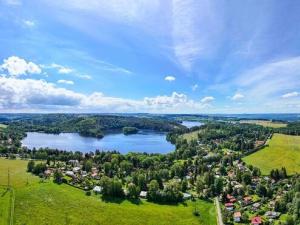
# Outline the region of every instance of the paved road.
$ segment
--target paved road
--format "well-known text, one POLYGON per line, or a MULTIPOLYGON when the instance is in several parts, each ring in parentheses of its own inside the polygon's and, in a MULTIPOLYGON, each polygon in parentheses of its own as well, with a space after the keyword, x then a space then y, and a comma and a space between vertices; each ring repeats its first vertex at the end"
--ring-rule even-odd
POLYGON ((215 196, 215 203, 217 211, 217 219, 218 225, 224 225, 222 218, 222 214, 219 201, 217 196, 216 198, 215 196))

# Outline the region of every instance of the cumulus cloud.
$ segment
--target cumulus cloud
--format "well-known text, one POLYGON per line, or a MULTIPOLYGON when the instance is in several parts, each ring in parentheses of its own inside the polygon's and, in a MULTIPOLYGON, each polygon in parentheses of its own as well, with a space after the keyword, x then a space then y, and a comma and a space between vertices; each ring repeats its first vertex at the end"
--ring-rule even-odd
POLYGON ((162 112, 192 112, 203 109, 207 106, 202 103, 194 101, 188 98, 185 94, 174 92, 169 96, 165 95, 153 97, 146 97, 141 100, 136 100, 107 96, 99 92, 95 92, 88 95, 69 90, 65 88, 58 88, 55 84, 47 82, 43 80, 25 79, 20 79, 13 77, 0 76, 0 110, 33 110, 40 111, 44 109, 56 111, 59 110, 68 110, 71 112, 77 111, 96 112, 162 112))
POLYGON ((296 97, 300 95, 299 92, 293 91, 295 92, 290 92, 285 94, 280 97, 284 98, 287 98, 296 97))
POLYGON ((84 74, 86 75, 82 75, 78 74, 76 76, 82 79, 91 80, 92 78, 92 76, 88 75, 84 74))
POLYGON ((243 94, 237 93, 235 95, 230 98, 234 101, 237 101, 243 99, 245 96, 243 94))
POLYGON ((206 104, 208 104, 215 100, 215 98, 211 96, 207 96, 201 99, 201 103, 206 104))
POLYGON ((57 83, 64 84, 72 85, 75 83, 73 81, 69 80, 58 80, 57 83))
POLYGON ((17 77, 18 76, 29 74, 39 74, 41 73, 41 69, 39 66, 32 62, 28 62, 25 60, 16 56, 12 56, 4 60, 3 64, 1 65, 1 69, 7 71, 8 73, 8 75, 17 77))
POLYGON ((171 82, 176 80, 177 79, 173 76, 167 76, 166 75, 165 80, 171 82))

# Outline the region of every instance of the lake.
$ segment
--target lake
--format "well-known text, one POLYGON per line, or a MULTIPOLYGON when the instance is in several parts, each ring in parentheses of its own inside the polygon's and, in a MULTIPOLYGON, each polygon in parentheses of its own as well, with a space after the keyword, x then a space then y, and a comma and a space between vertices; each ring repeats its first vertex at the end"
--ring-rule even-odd
POLYGON ((167 153, 173 151, 176 147, 170 143, 166 141, 166 133, 161 132, 147 131, 140 131, 137 134, 125 135, 122 133, 114 133, 105 135, 102 139, 99 139, 91 137, 85 137, 81 136, 77 133, 72 133, 50 134, 35 132, 28 132, 27 137, 22 140, 22 146, 25 146, 31 149, 34 147, 38 149, 38 148, 45 147, 62 150, 75 151, 88 152, 97 150, 116 150, 120 152, 125 154, 129 152, 136 152, 159 153, 167 153))
POLYGON ((204 124, 204 123, 197 121, 182 121, 182 123, 180 123, 188 128, 190 128, 196 126, 200 126, 204 124))

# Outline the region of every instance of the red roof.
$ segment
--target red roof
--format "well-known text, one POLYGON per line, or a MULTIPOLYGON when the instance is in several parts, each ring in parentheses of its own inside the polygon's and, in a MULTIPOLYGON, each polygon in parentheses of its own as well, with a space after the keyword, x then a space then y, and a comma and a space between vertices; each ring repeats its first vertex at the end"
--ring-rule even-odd
POLYGON ((233 203, 225 203, 225 207, 229 207, 233 206, 233 203))
POLYGON ((262 222, 262 221, 261 217, 257 216, 258 217, 254 217, 251 219, 251 223, 254 224, 261 224, 262 222))
POLYGON ((235 212, 234 214, 234 218, 242 217, 241 216, 241 212, 235 212))

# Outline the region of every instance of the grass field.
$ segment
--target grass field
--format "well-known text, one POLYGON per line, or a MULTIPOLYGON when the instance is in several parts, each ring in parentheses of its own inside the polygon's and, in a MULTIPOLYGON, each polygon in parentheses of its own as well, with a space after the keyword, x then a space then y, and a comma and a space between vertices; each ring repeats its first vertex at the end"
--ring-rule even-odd
POLYGON ((0 122, 0 128, 6 128, 7 126, 8 125, 2 124, 0 122))
POLYGON ((272 169, 286 167, 288 174, 293 174, 300 171, 300 136, 294 136, 279 134, 274 134, 272 138, 269 143, 269 146, 262 149, 242 159, 247 163, 256 166, 260 168, 263 174, 269 174, 272 169))
POLYGON ((6 190, 8 189, 4 187, 0 187, 0 225, 7 225, 9 221, 10 207, 10 191, 6 190))
POLYGON ((210 225, 216 224, 216 214, 214 204, 202 201, 192 202, 187 202, 187 204, 173 205, 163 205, 155 204, 144 201, 137 205, 126 200, 118 202, 105 202, 101 200, 99 196, 93 195, 89 197, 85 195, 83 191, 74 188, 67 185, 59 185, 55 184, 51 181, 41 182, 38 178, 26 173, 27 161, 0 159, 0 184, 4 185, 7 184, 7 169, 10 168, 11 182, 15 189, 15 214, 14 218, 15 224, 22 225, 45 225, 55 225, 60 224, 73 225, 124 224, 136 225, 143 224, 183 224, 191 224, 210 225), (195 217, 192 213, 196 203, 200 213, 200 217, 195 217))
POLYGON ((261 125, 265 127, 277 128, 286 127, 287 125, 288 124, 278 122, 274 122, 266 120, 241 120, 240 123, 245 123, 254 124, 261 125))

